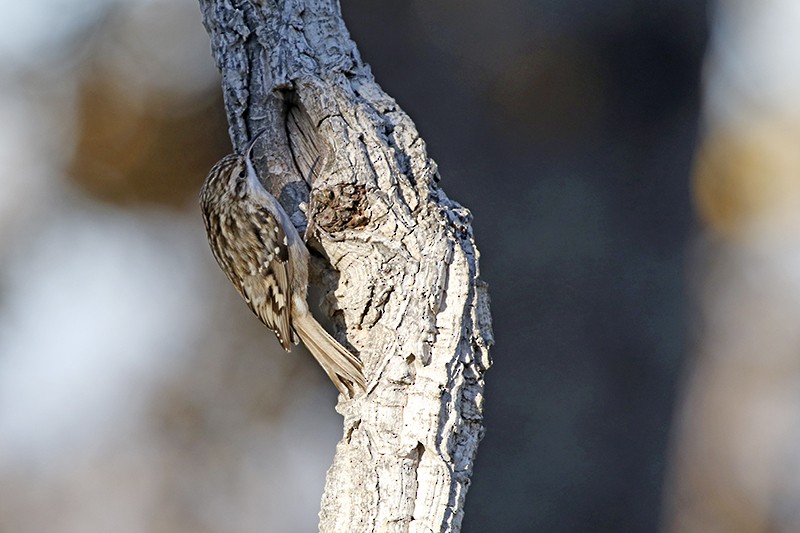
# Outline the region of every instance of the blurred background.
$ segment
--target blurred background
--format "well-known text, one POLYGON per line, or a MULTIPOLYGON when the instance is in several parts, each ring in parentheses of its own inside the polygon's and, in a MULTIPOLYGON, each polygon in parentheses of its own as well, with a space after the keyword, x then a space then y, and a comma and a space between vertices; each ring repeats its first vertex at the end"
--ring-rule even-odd
MULTIPOLYGON (((496 343, 486 389, 486 437, 479 451, 463 527, 464 532, 800 531, 800 64, 800 5, 793 0, 699 2, 695 0, 500 0, 493 2, 343 0, 345 21, 380 84, 412 116, 441 170, 446 193, 472 210, 484 277, 490 284, 496 343)), ((229 286, 208 250, 196 200, 210 165, 230 150, 218 79, 196 3, 190 0, 34 0, 0 5, 0 474, 0 532, 124 532, 298 532, 315 530, 324 477, 342 430, 333 389, 309 356, 284 353, 229 286)))

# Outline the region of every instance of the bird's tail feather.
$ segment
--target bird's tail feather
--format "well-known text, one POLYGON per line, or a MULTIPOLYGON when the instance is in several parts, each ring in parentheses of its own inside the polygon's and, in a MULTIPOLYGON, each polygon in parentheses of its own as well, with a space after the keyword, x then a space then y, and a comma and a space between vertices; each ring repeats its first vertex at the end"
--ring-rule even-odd
POLYGON ((356 386, 366 391, 366 385, 362 370, 364 364, 327 333, 324 329, 309 313, 293 321, 293 325, 303 342, 317 361, 322 367, 338 390, 347 396, 352 397, 356 386))

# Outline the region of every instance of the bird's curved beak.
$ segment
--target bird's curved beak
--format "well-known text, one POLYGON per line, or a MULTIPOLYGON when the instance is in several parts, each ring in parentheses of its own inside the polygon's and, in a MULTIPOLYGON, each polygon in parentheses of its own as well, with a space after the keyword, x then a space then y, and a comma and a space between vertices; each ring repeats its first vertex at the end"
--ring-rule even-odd
POLYGON ((245 152, 245 158, 249 160, 250 159, 250 155, 254 146, 258 140, 267 130, 265 129, 266 130, 261 130, 250 142, 245 152))

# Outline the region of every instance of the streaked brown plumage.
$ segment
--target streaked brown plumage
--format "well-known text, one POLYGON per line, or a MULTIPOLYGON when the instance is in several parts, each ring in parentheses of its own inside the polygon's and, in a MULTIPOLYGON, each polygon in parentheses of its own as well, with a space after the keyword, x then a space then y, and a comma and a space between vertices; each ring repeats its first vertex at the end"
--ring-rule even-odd
POLYGON ((309 312, 306 300, 308 280, 308 250, 281 205, 260 183, 250 159, 250 153, 257 136, 243 155, 233 154, 226 156, 211 169, 201 191, 201 207, 211 249, 220 267, 260 320, 275 333, 285 350, 290 351, 292 342, 298 343, 298 335, 341 393, 352 396, 356 387, 366 389, 361 362, 325 331, 309 312))

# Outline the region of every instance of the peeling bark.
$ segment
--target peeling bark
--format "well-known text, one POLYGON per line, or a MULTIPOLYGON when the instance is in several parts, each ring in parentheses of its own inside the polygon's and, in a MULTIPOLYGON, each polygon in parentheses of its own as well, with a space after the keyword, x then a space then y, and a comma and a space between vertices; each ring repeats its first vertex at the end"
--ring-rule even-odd
POLYGON ((224 98, 234 147, 240 152, 251 137, 265 129, 265 141, 256 146, 255 161, 267 188, 277 196, 318 257, 320 283, 330 289, 323 305, 336 324, 339 338, 364 361, 369 391, 350 400, 340 395, 337 411, 344 416, 344 434, 328 474, 320 514, 320 532, 399 531, 459 531, 476 449, 483 433, 483 374, 490 365, 489 351, 492 339, 487 289, 479 279, 478 252, 472 235, 470 211, 448 198, 439 186, 440 175, 412 121, 378 85, 350 39, 336 0, 293 0, 265 1, 200 0, 204 23, 211 38, 212 52, 223 77, 224 98))

